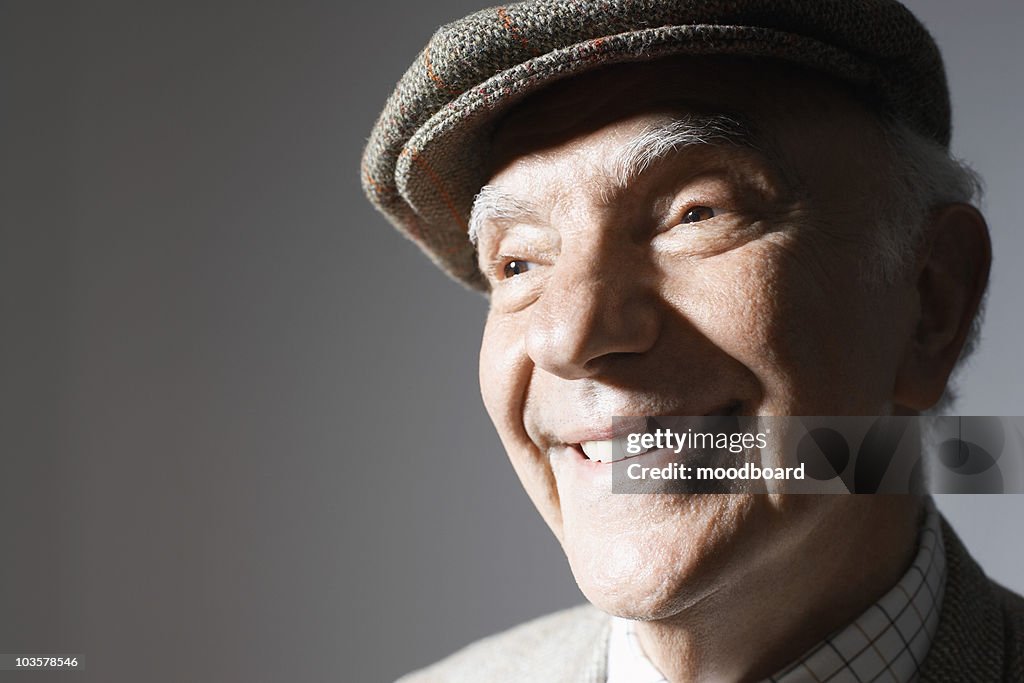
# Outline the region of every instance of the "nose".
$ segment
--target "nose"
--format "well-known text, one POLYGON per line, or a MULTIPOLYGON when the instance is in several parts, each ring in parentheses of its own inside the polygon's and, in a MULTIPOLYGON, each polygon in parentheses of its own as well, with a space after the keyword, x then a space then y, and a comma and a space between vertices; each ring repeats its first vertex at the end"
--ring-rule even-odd
POLYGON ((611 359, 627 354, 642 354, 652 349, 659 335, 660 322, 655 291, 645 273, 651 269, 651 264, 629 263, 612 249, 604 254, 585 254, 573 259, 563 253, 553 268, 540 297, 533 305, 526 338, 526 351, 538 368, 565 379, 580 379, 593 376, 605 370, 611 359))

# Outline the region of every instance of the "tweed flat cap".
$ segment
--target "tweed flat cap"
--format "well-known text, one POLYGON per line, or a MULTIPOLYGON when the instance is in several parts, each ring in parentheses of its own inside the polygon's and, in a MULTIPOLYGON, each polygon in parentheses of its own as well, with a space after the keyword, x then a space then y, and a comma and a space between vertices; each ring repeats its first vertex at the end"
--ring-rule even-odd
POLYGON ((891 0, 534 0, 485 10, 440 28, 398 83, 372 131, 364 152, 361 177, 365 192, 376 207, 451 276, 474 289, 487 290, 466 232, 473 198, 483 184, 489 137, 497 120, 510 106, 550 83, 605 65, 645 61, 675 55, 726 55, 771 58, 814 69, 871 95, 872 104, 947 148, 951 132, 949 96, 941 56, 930 34, 903 5, 891 0))

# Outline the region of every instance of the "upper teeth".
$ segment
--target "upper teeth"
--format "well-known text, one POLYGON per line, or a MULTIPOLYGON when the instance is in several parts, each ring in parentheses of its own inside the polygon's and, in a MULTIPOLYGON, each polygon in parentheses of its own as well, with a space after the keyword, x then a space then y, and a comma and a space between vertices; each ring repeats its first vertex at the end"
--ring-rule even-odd
POLYGON ((619 439, 615 440, 588 441, 580 443, 580 446, 587 457, 591 460, 607 463, 626 458, 627 456, 625 439, 619 439))
POLYGON ((600 441, 590 441, 582 442, 581 447, 583 451, 589 459, 601 462, 612 462, 614 458, 614 453, 613 442, 609 440, 604 440, 600 441))

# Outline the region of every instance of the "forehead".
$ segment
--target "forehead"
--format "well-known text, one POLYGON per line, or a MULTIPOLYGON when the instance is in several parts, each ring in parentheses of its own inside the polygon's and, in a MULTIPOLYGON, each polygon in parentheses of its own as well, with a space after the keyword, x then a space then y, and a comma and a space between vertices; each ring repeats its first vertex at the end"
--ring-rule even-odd
POLYGON ((708 121, 723 116, 740 123, 748 143, 766 153, 785 175, 820 177, 828 160, 842 159, 848 169, 858 166, 855 162, 878 153, 881 136, 878 118, 850 89, 813 72, 772 61, 718 57, 684 57, 641 64, 613 66, 556 84, 526 100, 502 119, 493 136, 487 176, 492 177, 517 160, 543 158, 541 152, 594 140, 599 135, 604 145, 629 145, 632 136, 651 121, 686 116, 708 121))

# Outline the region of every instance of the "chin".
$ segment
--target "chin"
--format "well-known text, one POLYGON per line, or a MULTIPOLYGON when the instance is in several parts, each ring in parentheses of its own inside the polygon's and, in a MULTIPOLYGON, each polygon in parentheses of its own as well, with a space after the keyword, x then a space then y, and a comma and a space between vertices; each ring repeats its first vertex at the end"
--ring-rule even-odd
POLYGON ((587 599, 604 612, 635 620, 655 620, 669 618, 700 602, 720 588, 744 531, 742 521, 750 504, 749 496, 731 495, 622 495, 617 502, 615 514, 575 515, 563 509, 563 546, 578 585, 587 599))
POLYGON ((625 583, 614 584, 589 576, 584 571, 575 574, 581 590, 589 602, 602 611, 608 614, 636 621, 651 621, 667 619, 685 611, 687 607, 700 601, 701 593, 684 574, 676 573, 660 577, 651 577, 647 580, 640 579, 625 583))

